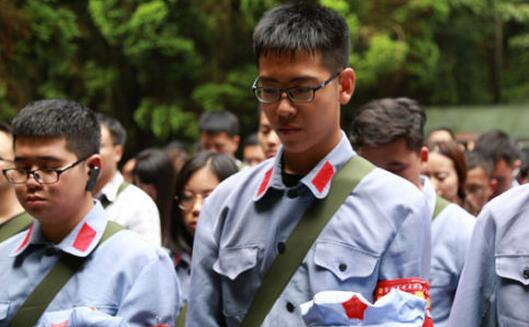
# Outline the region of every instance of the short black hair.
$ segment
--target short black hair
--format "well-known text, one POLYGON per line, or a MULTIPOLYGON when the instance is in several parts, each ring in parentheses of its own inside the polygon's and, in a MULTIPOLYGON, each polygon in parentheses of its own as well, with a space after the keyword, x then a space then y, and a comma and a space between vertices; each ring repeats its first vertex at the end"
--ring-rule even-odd
POLYGON ((124 147, 126 142, 127 137, 127 133, 125 129, 122 124, 118 120, 114 118, 101 113, 96 113, 99 124, 105 126, 109 131, 114 145, 120 145, 124 147))
POLYGON ((213 111, 209 112, 205 112, 200 116, 199 123, 199 127, 200 131, 210 134, 214 134, 224 132, 231 136, 235 136, 239 134, 239 121, 237 117, 232 113, 228 111, 213 111))
POLYGON ((253 47, 257 62, 263 56, 278 56, 289 55, 293 57, 298 51, 321 55, 323 65, 334 73, 348 66, 348 61, 350 50, 349 28, 344 18, 333 10, 312 4, 301 3, 297 4, 284 4, 271 9, 265 13, 255 28, 253 35, 253 47))
POLYGON ((357 149, 364 147, 374 147, 388 144, 400 138, 404 139, 409 149, 416 151, 420 151, 424 141, 424 127, 426 120, 426 114, 420 105, 414 100, 407 98, 386 98, 369 102, 357 110, 353 119, 350 134, 350 140, 354 148, 357 149))
POLYGON ((7 123, 2 121, 0 121, 0 132, 3 132, 10 135, 12 134, 12 130, 11 126, 7 123))
POLYGON ((100 129, 94 112, 78 103, 73 101, 58 99, 40 100, 26 105, 15 117, 12 122, 13 134, 13 143, 17 138, 26 137, 50 137, 65 138, 68 149, 74 153, 80 158, 84 158, 99 152, 100 142, 100 129))
POLYGON ((480 135, 477 140, 474 149, 487 159, 491 160, 495 163, 502 159, 511 166, 514 164, 515 160, 520 159, 520 151, 514 139, 501 130, 494 129, 480 135))
POLYGON ((476 151, 467 151, 466 153, 465 151, 465 156, 466 166, 467 172, 473 169, 480 168, 482 168, 489 177, 492 175, 493 167, 494 169, 494 164, 491 160, 487 159, 478 152, 476 151))
POLYGON ((455 139, 455 135, 454 131, 450 127, 444 126, 440 126, 435 128, 434 128, 430 131, 429 136, 433 133, 439 131, 444 131, 448 133, 454 141, 455 139))
MULTIPOLYGON (((211 171, 218 178, 219 182, 238 172, 238 168, 233 158, 229 155, 207 151, 199 151, 188 159, 178 174, 175 186, 174 193, 175 199, 181 198, 188 182, 194 173, 205 167, 209 167, 211 171)), ((190 252, 193 246, 193 237, 186 232, 183 221, 183 214, 178 205, 173 205, 172 216, 168 223, 170 223, 169 238, 165 246, 174 251, 179 252, 183 251, 190 252)))
POLYGON ((260 145, 258 138, 256 133, 252 133, 254 134, 250 134, 247 138, 246 136, 244 143, 244 147, 249 146, 256 146, 260 145))

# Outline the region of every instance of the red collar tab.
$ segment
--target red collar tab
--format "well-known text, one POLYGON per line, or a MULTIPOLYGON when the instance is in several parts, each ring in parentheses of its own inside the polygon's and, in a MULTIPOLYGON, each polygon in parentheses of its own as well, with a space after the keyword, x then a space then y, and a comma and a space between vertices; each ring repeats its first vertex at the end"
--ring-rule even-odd
POLYGON ((256 197, 260 197, 263 193, 264 194, 267 189, 270 182, 273 170, 273 168, 270 168, 265 174, 263 179, 259 187, 256 197))
POLYGON ((97 234, 97 232, 91 227, 86 223, 85 222, 77 235, 77 236, 74 242, 73 243, 73 247, 78 250, 82 252, 84 252, 87 250, 97 234))
POLYGON ((22 241, 19 246, 16 250, 14 254, 15 255, 17 255, 23 251, 27 246, 31 237, 34 227, 34 225, 36 224, 32 223, 25 235, 22 241))
POLYGON ((312 180, 312 182, 313 186, 317 189, 319 193, 322 193, 327 186, 331 180, 335 173, 334 167, 333 167, 329 161, 327 161, 321 168, 312 180))

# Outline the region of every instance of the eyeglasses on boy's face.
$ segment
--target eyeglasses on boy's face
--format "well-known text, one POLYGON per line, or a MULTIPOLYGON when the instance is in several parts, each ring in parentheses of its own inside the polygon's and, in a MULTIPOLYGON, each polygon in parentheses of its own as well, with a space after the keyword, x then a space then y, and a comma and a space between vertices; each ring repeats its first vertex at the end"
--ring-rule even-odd
POLYGON ((24 184, 29 180, 30 175, 40 184, 53 184, 58 182, 61 174, 74 167, 85 160, 89 157, 85 157, 76 161, 73 163, 62 168, 46 168, 31 170, 23 168, 11 168, 3 169, 2 171, 7 180, 11 184, 24 184))
POLYGON ((285 88, 263 87, 257 85, 259 81, 259 77, 257 77, 252 86, 252 90, 258 101, 264 104, 272 104, 280 101, 283 93, 286 93, 289 100, 294 103, 308 103, 313 101, 315 96, 315 92, 323 88, 333 80, 339 76, 341 72, 337 72, 325 81, 321 82, 317 87, 305 87, 305 86, 285 88))

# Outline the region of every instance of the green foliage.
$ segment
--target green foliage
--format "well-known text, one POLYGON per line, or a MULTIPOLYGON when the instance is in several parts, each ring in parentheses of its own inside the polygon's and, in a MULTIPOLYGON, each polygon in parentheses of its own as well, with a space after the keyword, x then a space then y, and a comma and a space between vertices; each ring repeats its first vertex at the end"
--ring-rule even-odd
MULTIPOLYGON (((241 119, 243 136, 255 130, 257 117, 257 104, 251 92, 251 85, 257 74, 251 47, 252 30, 263 13, 284 0, 212 0, 192 1, 170 0, 90 0, 82 1, 60 0, 4 0, 7 9, 0 15, 0 83, 0 119, 10 119, 20 107, 32 100, 53 97, 67 97, 114 116, 123 122, 129 131, 134 150, 176 138, 192 142, 198 134, 197 121, 202 111, 231 110, 241 119)), ((350 63, 357 72, 357 93, 353 99, 354 106, 378 97, 411 96, 425 104, 444 105, 493 103, 498 101, 517 102, 526 100, 529 89, 529 4, 521 0, 319 0, 321 4, 335 10, 344 16, 350 29, 352 49, 350 63)))

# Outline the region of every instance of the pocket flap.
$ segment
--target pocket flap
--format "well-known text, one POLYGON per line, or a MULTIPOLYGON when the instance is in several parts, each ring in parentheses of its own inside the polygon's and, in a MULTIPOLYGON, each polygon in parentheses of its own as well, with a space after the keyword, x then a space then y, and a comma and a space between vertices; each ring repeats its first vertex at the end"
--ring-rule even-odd
POLYGON ((255 246, 251 246, 249 247, 224 248, 220 250, 219 256, 213 266, 213 270, 219 274, 223 275, 232 280, 236 278, 242 273, 256 266, 259 247, 255 246))
POLYGON ((350 278, 357 277, 363 278, 371 276, 378 262, 378 257, 366 253, 349 246, 341 244, 328 242, 317 242, 315 250, 315 264, 326 269, 331 271, 335 275, 342 281, 350 278))
POLYGON ((529 285, 529 255, 497 255, 495 260, 496 272, 498 276, 509 279, 518 281, 519 282, 526 286, 529 285))

